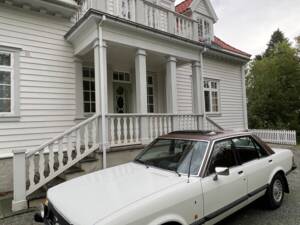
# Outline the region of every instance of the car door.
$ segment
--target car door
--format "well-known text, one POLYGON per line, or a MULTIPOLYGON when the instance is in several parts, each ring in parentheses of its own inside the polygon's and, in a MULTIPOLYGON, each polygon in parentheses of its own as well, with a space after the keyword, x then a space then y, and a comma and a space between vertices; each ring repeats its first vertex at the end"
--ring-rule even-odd
POLYGON ((250 136, 246 136, 244 137, 239 137, 233 138, 234 147, 235 147, 239 161, 239 162, 243 167, 244 172, 247 177, 248 183, 247 191, 250 196, 254 195, 265 189, 268 182, 269 177, 271 170, 271 166, 273 162, 272 160, 272 156, 269 156, 267 152, 250 136))
POLYGON ((215 142, 212 149, 206 170, 206 176, 202 180, 203 191, 204 205, 204 213, 205 217, 209 220, 214 218, 220 215, 224 212, 244 201, 247 196, 247 180, 243 170, 242 166, 238 165, 237 159, 233 147, 233 143, 231 139, 226 139, 215 142), (229 176, 224 176, 218 175, 218 179, 214 180, 215 174, 216 176, 215 169, 217 167, 229 167, 229 176))

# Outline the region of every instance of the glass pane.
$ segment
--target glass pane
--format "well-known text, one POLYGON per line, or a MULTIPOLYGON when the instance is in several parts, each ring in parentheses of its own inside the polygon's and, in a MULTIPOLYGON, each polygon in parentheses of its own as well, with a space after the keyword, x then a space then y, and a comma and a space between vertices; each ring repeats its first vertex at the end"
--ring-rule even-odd
POLYGON ((117 71, 116 73, 115 71, 113 74, 113 80, 119 80, 118 75, 117 71))
POLYGON ((148 112, 150 113, 154 113, 154 106, 152 105, 148 105, 148 112))
POLYGON ((0 52, 0 66, 11 66, 11 54, 9 53, 4 53, 0 52))
POLYGON ((119 74, 119 79, 120 81, 124 81, 124 74, 125 73, 121 72, 119 74))
POLYGON ((233 141, 235 148, 235 149, 239 156, 239 161, 240 159, 241 163, 245 163, 249 161, 251 161, 255 159, 258 159, 259 157, 260 156, 258 151, 249 137, 243 137, 239 138, 234 138, 233 141))
POLYGON ((148 95, 153 95, 153 88, 152 87, 148 87, 147 89, 148 95))
POLYGON ((147 78, 147 82, 149 85, 153 84, 153 80, 152 76, 148 76, 147 78))
POLYGON ((94 114, 95 110, 95 105, 96 107, 95 102, 94 102, 92 103, 91 104, 91 112, 93 112, 94 114))
POLYGON ((90 92, 84 92, 84 101, 90 101, 90 92))
POLYGON ((88 81, 83 81, 83 90, 89 91, 90 89, 90 82, 88 81))
POLYGON ((0 71, 0 84, 10 84, 11 80, 10 72, 4 71, 0 71))
POLYGON ((209 88, 209 82, 208 81, 204 81, 204 88, 209 88))
POLYGON ((95 72, 94 68, 91 68, 90 71, 90 77, 93 78, 95 77, 95 72))
POLYGON ((210 112, 210 92, 209 91, 205 91, 205 108, 206 112, 210 112))
POLYGON ((6 85, 0 85, 0 98, 10 98, 11 96, 11 87, 6 85))
POLYGON ((217 89, 217 82, 211 82, 211 86, 213 89, 217 89))
POLYGON ((84 112, 89 113, 91 112, 90 105, 90 103, 84 103, 84 112))
POLYGON ((127 73, 125 73, 125 81, 130 81, 130 75, 127 73))
POLYGON ((0 99, 0 112, 11 112, 11 101, 9 100, 4 99, 0 99))
POLYGON ((153 102, 153 96, 148 96, 148 104, 153 104, 154 100, 153 102))
POLYGON ((83 77, 90 77, 89 69, 87 68, 83 68, 83 77))
POLYGON ((90 90, 95 91, 95 82, 93 81, 90 82, 91 88, 92 89, 90 90))
POLYGON ((91 92, 91 101, 95 101, 95 92, 91 92))
POLYGON ((212 111, 214 112, 218 112, 219 108, 218 110, 218 93, 216 92, 212 92, 212 111))

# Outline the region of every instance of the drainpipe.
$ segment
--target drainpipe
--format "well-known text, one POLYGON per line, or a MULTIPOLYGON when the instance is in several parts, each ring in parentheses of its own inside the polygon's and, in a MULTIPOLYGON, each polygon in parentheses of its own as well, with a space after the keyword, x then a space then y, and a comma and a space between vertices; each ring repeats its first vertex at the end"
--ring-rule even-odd
POLYGON ((104 14, 98 24, 98 36, 99 46, 100 66, 99 70, 100 76, 100 81, 101 85, 100 89, 101 101, 101 139, 102 143, 101 144, 102 148, 103 166, 104 170, 107 166, 106 153, 106 132, 107 134, 106 127, 106 120, 105 115, 106 111, 105 106, 105 102, 104 89, 105 91, 104 76, 103 57, 104 57, 103 52, 103 35, 102 26, 105 20, 106 20, 106 16, 104 14))

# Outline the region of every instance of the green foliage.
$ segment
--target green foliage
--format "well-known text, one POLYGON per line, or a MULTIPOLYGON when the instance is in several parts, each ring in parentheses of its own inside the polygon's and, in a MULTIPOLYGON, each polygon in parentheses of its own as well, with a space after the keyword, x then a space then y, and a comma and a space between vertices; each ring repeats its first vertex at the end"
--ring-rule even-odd
MULTIPOLYGON (((261 57, 254 59, 250 64, 250 69, 246 79, 248 100, 249 122, 249 126, 252 128, 287 129, 297 130, 297 133, 300 134, 300 61, 298 55, 297 50, 290 45, 286 39, 281 37, 279 41, 273 46, 269 44, 265 54, 261 57)), ((275 43, 273 34, 270 43, 275 43)))
POLYGON ((276 47, 277 44, 284 42, 288 42, 288 39, 284 37, 283 31, 282 33, 279 29, 275 31, 272 35, 270 40, 268 44, 268 47, 265 52, 264 55, 266 57, 270 56, 273 52, 276 47))

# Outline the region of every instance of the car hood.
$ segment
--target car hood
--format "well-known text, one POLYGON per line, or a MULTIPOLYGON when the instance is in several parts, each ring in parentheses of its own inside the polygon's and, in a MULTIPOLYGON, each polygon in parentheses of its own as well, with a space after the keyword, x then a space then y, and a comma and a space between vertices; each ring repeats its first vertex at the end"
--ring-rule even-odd
POLYGON ((47 194, 48 199, 56 210, 67 220, 74 225, 91 225, 99 221, 132 204, 167 188, 183 182, 183 179, 174 173, 153 168, 147 168, 146 166, 135 163, 127 163, 122 165, 95 172, 69 181, 50 189, 47 194))

